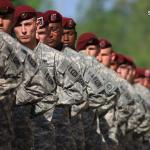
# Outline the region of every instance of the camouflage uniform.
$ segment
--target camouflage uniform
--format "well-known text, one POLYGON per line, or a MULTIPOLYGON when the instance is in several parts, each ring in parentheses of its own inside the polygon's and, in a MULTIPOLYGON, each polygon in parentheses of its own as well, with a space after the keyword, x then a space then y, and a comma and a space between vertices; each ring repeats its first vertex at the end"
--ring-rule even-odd
POLYGON ((0 32, 0 86, 1 84, 0 93, 1 94, 0 101, 0 115, 1 113, 0 120, 0 150, 11 150, 12 148, 12 142, 14 137, 12 119, 12 109, 15 103, 15 98, 17 87, 21 84, 22 80, 23 67, 20 61, 20 58, 10 51, 9 50, 8 46, 5 42, 3 38, 3 32, 0 32))
POLYGON ((133 85, 136 92, 143 98, 144 102, 146 105, 147 109, 149 109, 150 111, 150 100, 149 102, 150 96, 150 91, 145 87, 140 84, 135 84, 133 85))
POLYGON ((67 103, 68 101, 72 104, 80 103, 82 99, 83 85, 84 83, 81 76, 77 70, 73 66, 69 60, 60 53, 54 50, 46 51, 50 48, 46 46, 42 50, 43 45, 41 44, 37 45, 39 46, 36 50, 36 54, 21 45, 8 35, 5 38, 11 47, 11 51, 15 50, 16 54, 24 58, 24 79, 22 84, 18 87, 17 94, 17 98, 16 105, 22 105, 31 103, 35 103, 34 108, 32 112, 32 118, 38 116, 37 120, 33 123, 33 127, 35 134, 37 130, 41 133, 42 137, 35 137, 35 147, 32 149, 49 149, 53 146, 49 144, 52 140, 51 139, 52 134, 50 133, 54 128, 50 127, 53 110, 57 101, 56 91, 57 85, 64 88, 64 91, 62 91, 62 98, 63 96, 67 103), (44 143, 40 144, 42 142, 37 140, 43 140, 44 138, 48 141, 41 141, 44 143), (43 124, 37 124, 42 121, 44 121, 43 124), (41 57, 47 59, 41 59, 41 57))
POLYGON ((18 150, 31 150, 32 147, 33 149, 33 144, 34 138, 33 140, 32 123, 30 117, 31 109, 31 105, 26 105, 24 106, 16 106, 13 108, 12 117, 14 129, 15 136, 13 144, 13 149, 18 150))
MULTIPOLYGON (((146 120, 147 123, 145 124, 146 126, 144 128, 146 131, 148 127, 148 123, 145 115, 146 110, 144 109, 144 105, 141 98, 139 96, 135 91, 133 87, 126 81, 116 76, 117 81, 118 79, 118 84, 120 88, 120 92, 122 93, 118 101, 117 105, 112 124, 110 127, 109 132, 110 135, 109 136, 113 141, 114 142, 118 144, 122 144, 125 146, 121 146, 128 149, 134 149, 136 144, 133 144, 134 143, 132 134, 138 129, 137 127, 144 121, 142 120, 146 120), (123 137, 125 138, 124 141, 122 141, 123 137), (117 133, 121 133, 120 135, 117 133), (130 142, 131 144, 129 144, 130 142)), ((111 118, 107 118, 108 121, 111 118)), ((118 149, 118 146, 117 147, 118 149)))
POLYGON ((150 102, 149 102, 149 99, 150 99, 150 91, 147 88, 139 84, 135 84, 133 85, 136 92, 143 98, 146 109, 148 111, 146 112, 147 115, 145 116, 147 118, 143 121, 143 123, 139 125, 139 127, 137 128, 137 133, 139 133, 137 134, 136 137, 134 136, 136 138, 135 140, 139 141, 137 142, 137 145, 139 145, 140 149, 142 149, 142 150, 147 150, 150 149, 150 137, 149 136, 150 136, 149 132, 150 131, 149 128, 145 128, 145 125, 147 125, 147 120, 149 122, 149 125, 150 125, 150 102), (139 137, 139 136, 137 136, 137 135, 140 135, 140 138, 138 139, 138 138, 136 138, 136 137, 139 137), (145 132, 142 135, 141 132, 145 132), (149 135, 149 136, 148 135, 149 135))
MULTIPOLYGON (((57 89, 53 90, 54 95, 59 98, 59 99, 55 108, 54 109, 54 105, 52 108, 52 102, 42 100, 41 102, 37 103, 35 107, 35 111, 36 115, 44 113, 43 115, 45 116, 47 122, 51 123, 50 124, 54 125, 55 133, 55 137, 54 142, 56 142, 56 149, 70 149, 70 146, 72 149, 76 149, 76 145, 72 136, 71 130, 70 127, 70 106, 75 104, 79 104, 84 101, 82 98, 83 93, 85 86, 84 82, 81 75, 80 74, 80 70, 78 70, 78 67, 74 64, 66 57, 61 53, 54 49, 49 47, 48 46, 41 43, 40 42, 34 51, 37 57, 37 60, 40 66, 47 66, 48 68, 48 72, 49 70, 51 75, 56 81, 57 85, 57 89)), ((44 143, 46 148, 46 143, 48 143, 49 142, 38 142, 34 144, 37 145, 41 143, 44 147, 44 143)), ((51 147, 50 143, 49 145, 49 149, 51 147)), ((46 130, 45 128, 45 134, 46 132, 47 128, 46 130)), ((35 143, 36 141, 36 136, 35 138, 35 143)), ((44 127, 43 130, 44 132, 44 127)))
MULTIPOLYGON (((78 53, 78 54, 74 51, 68 48, 67 47, 64 51, 67 55, 68 56, 72 58, 79 65, 80 65, 84 79, 87 84, 88 102, 88 108, 82 113, 82 117, 84 126, 85 138, 85 149, 100 149, 101 145, 101 135, 97 133, 96 115, 96 107, 100 109, 102 114, 101 115, 105 114, 116 102, 114 101, 119 94, 115 82, 115 80, 111 80, 111 78, 104 72, 101 69, 94 66, 95 59, 89 56, 86 56, 82 54, 78 53), (111 87, 110 90, 106 88, 111 87)), ((81 111, 81 110, 80 106, 78 111, 77 107, 73 113, 75 114, 79 111, 81 111)))
MULTIPOLYGON (((31 108, 27 106, 14 106, 12 110, 13 110, 13 116, 14 133, 15 134, 12 148, 16 150, 19 149, 19 150, 23 149, 30 150, 33 146, 33 140, 32 127, 31 122, 29 118, 29 113, 31 112, 31 108)), ((25 51, 28 49, 22 46, 15 40, 9 35, 7 33, 3 33, 2 38, 3 36, 3 40, 7 46, 6 50, 10 53, 13 58, 14 63, 16 63, 19 67, 19 65, 23 65, 23 80, 25 80, 24 75, 25 71, 26 72, 24 68, 25 67, 24 64, 26 57, 26 55, 23 51, 22 53, 23 49, 25 51), (19 59, 19 60, 17 59, 18 57, 19 59)), ((16 104, 18 105, 18 104, 20 105, 20 98, 22 104, 27 103, 28 103, 28 95, 30 94, 26 93, 25 83, 24 85, 22 81, 22 84, 19 85, 16 92, 16 104), (20 94, 18 94, 18 91, 20 91, 20 94)), ((15 71, 15 68, 14 69, 15 71)))
MULTIPOLYGON (((114 120, 110 122, 114 123, 113 124, 111 130, 110 127, 109 127, 107 135, 109 136, 109 140, 107 140, 109 144, 110 145, 111 145, 110 142, 113 143, 117 143, 115 144, 118 145, 117 139, 117 135, 115 134, 119 133, 118 130, 120 130, 120 124, 127 122, 127 119, 124 119, 124 117, 128 118, 130 117, 130 119, 128 123, 133 126, 137 127, 136 125, 137 121, 140 125, 140 119, 143 119, 145 110, 143 110, 143 105, 140 100, 140 99, 137 94, 132 94, 136 92, 133 89, 131 85, 126 81, 118 77, 116 73, 113 71, 103 66, 105 65, 99 64, 97 63, 99 62, 94 61, 95 66, 99 68, 105 72, 106 72, 110 75, 109 78, 111 78, 115 81, 117 81, 121 93, 122 93, 120 98, 119 99, 117 103, 117 109, 120 108, 119 112, 118 114, 117 112, 117 117, 115 117, 116 115, 113 110, 112 112, 111 118, 114 120), (134 117, 131 117, 132 112, 134 117), (131 97, 127 97, 130 95, 132 95, 131 97), (117 119, 115 122, 115 118, 118 118, 117 119), (133 118, 135 119, 133 123, 133 118), (134 91, 134 92, 131 93, 131 91, 134 91), (123 97, 125 97, 125 101, 124 99, 123 97), (128 94, 129 92, 130 94, 128 94)), ((105 127, 110 123, 108 122, 106 126, 105 127)), ((111 148, 114 147, 113 144, 111 148)), ((102 113, 101 111, 100 109, 100 113, 102 113)), ((115 149, 119 146, 115 147, 115 149)), ((129 128, 129 127, 130 126, 126 127, 129 128)), ((99 114, 99 109, 98 112, 99 114)), ((147 125, 148 127, 148 124, 147 125)), ((104 136, 105 138, 105 135, 104 136)))

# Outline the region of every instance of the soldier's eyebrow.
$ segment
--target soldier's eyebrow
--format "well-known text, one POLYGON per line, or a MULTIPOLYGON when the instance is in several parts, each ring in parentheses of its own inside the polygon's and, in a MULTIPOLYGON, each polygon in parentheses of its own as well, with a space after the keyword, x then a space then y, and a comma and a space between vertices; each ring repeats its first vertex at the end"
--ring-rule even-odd
POLYGON ((30 23, 34 22, 36 20, 33 18, 30 19, 21 21, 21 24, 30 23))

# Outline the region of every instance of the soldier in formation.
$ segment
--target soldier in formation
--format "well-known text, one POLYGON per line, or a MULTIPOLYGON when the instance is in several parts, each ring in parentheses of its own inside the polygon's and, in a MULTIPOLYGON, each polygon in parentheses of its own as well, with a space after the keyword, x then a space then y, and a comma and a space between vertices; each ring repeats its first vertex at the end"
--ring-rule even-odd
POLYGON ((106 150, 146 150, 150 149, 150 108, 149 104, 150 92, 150 69, 146 68, 138 69, 132 59, 114 51, 111 42, 104 38, 99 39, 96 35, 90 32, 83 33, 77 38, 76 22, 72 18, 64 17, 56 10, 48 10, 45 12, 38 12, 30 6, 24 5, 15 7, 10 0, 0 0, 0 70, 1 99, 0 104, 1 108, 0 131, 1 135, 0 142, 0 150, 81 150, 97 150, 101 149, 106 150))

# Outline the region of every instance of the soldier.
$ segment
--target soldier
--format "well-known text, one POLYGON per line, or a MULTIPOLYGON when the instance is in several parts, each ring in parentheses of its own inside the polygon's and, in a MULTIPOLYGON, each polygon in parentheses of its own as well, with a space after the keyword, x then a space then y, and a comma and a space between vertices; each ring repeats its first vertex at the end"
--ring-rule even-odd
MULTIPOLYGON (((84 62, 86 62, 86 65, 91 64, 90 66, 94 69, 96 69, 96 72, 106 81, 111 83, 115 86, 115 80, 112 80, 113 78, 106 73, 109 71, 105 70, 104 71, 104 66, 100 64, 93 58, 88 56, 88 55, 96 57, 99 51, 99 41, 95 40, 97 39, 95 35, 91 33, 83 33, 79 38, 77 42, 77 48, 82 54, 85 58, 84 62), (90 64, 90 62, 92 58, 92 62, 90 64)), ((87 118, 91 118, 93 121, 94 116, 96 116, 95 109, 94 111, 90 111, 89 110, 86 112, 84 114, 85 131, 87 135, 86 140, 87 148, 91 146, 92 147, 94 147, 96 144, 92 145, 96 140, 94 134, 97 130, 97 137, 99 137, 100 138, 96 141, 99 141, 101 140, 100 137, 102 134, 100 134, 99 127, 98 129, 95 120, 92 125, 89 122, 87 118), (93 116, 91 115, 93 114, 93 116), (92 135, 94 136, 91 136, 92 135)), ((114 101, 112 101, 104 104, 104 109, 101 105, 101 107, 96 107, 101 111, 100 115, 102 116, 106 114, 105 113, 115 105, 114 101)), ((98 149, 102 148, 103 143, 99 144, 97 142, 97 150, 98 149)), ((105 98, 107 99, 104 101, 112 100, 108 95, 105 98)), ((120 96, 119 95, 119 94, 116 90, 116 95, 120 96)), ((114 97, 114 99, 116 98, 117 100, 117 97, 114 97)), ((94 118, 98 119, 96 117, 94 118)), ((95 147, 96 150, 96 145, 95 147)))
MULTIPOLYGON (((139 93, 144 100, 145 105, 147 109, 148 114, 150 117, 150 99, 149 101, 150 97, 150 79, 149 81, 150 77, 150 70, 148 69, 144 69, 143 72, 144 77, 142 76, 143 81, 142 84, 136 84, 138 83, 134 84, 134 86, 135 90, 139 93)), ((145 134, 140 138, 140 142, 142 146, 141 148, 142 150, 146 150, 150 149, 150 129, 147 133, 146 131, 145 134)))
POLYGON ((110 65, 112 57, 113 50, 112 49, 112 44, 106 39, 102 38, 99 40, 100 46, 100 50, 98 55, 97 56, 97 60, 106 66, 106 67, 110 67, 110 65))
MULTIPOLYGON (((67 48, 61 51, 65 54, 75 62, 76 62, 81 69, 83 73, 84 79, 86 81, 86 72, 88 75, 88 71, 92 69, 88 68, 88 65, 84 63, 84 59, 86 59, 78 53, 71 49, 67 48)), ((102 100, 99 99, 101 98, 103 99, 103 103, 106 99, 105 97, 104 100, 101 96, 101 94, 103 95, 104 93, 102 91, 100 95, 96 94, 98 96, 94 96, 96 92, 91 89, 92 87, 91 82, 93 81, 87 81, 86 83, 88 84, 89 88, 88 89, 88 93, 89 97, 88 99, 90 104, 89 104, 91 108, 90 107, 91 111, 94 107, 102 106, 100 105, 105 105, 105 103, 102 104, 102 100), (89 90, 90 87, 90 92, 89 90), (98 98, 95 98, 96 97, 98 98)), ((79 116, 75 116, 75 114, 77 114, 83 110, 83 108, 87 105, 85 105, 81 104, 83 105, 73 106, 72 107, 72 111, 71 111, 73 116, 71 119, 73 128, 71 129, 75 130, 76 134, 75 134, 74 138, 75 137, 77 133, 82 131, 81 130, 82 127, 81 120, 79 120, 79 116), (76 129, 78 131, 76 133, 76 129), (75 125, 77 125, 78 122, 78 126, 75 125), (74 124, 75 122, 76 124, 74 124)), ((72 33, 75 29, 75 24, 72 19, 67 18, 66 20, 66 17, 64 21, 65 31, 66 31, 67 28, 67 32, 65 32, 66 40, 67 39, 71 39, 66 37, 70 35, 68 35, 71 29, 71 37, 74 39, 75 35, 73 35, 73 33, 75 34, 75 32, 72 33)), ((83 140, 83 136, 81 136, 81 133, 80 133, 79 137, 76 138, 77 146, 78 149, 84 149, 83 140), (79 142, 82 143, 82 148, 80 145, 80 147, 78 146, 79 142)), ((86 148, 90 146, 93 149, 101 145, 100 144, 98 140, 94 142, 96 143, 91 142, 91 145, 86 145, 86 148)), ((67 46, 75 47, 74 44, 75 41, 73 40, 69 40, 64 44, 65 48, 67 46)), ((96 130, 93 130, 93 135, 96 134, 96 130)), ((98 45, 98 39, 97 41, 95 37, 95 42, 96 40, 98 45)), ((93 120, 94 120, 94 117, 90 118, 93 120)), ((92 70, 93 72, 95 71, 93 70, 92 70)), ((96 79, 96 74, 95 77, 96 79)), ((92 124, 91 122, 90 124, 92 124)), ((63 41, 63 38, 62 39, 63 41)), ((113 100, 113 97, 112 98, 113 100)))
MULTIPOLYGON (((133 83, 135 75, 135 65, 132 60, 128 57, 122 56, 123 57, 122 61, 119 66, 117 70, 118 74, 122 77, 124 78, 132 85, 134 93, 135 94, 140 96, 141 102, 138 103, 140 104, 139 111, 142 111, 140 110, 144 109, 143 112, 145 112, 145 113, 141 119, 140 122, 138 120, 136 123, 132 122, 134 116, 135 116, 133 112, 133 114, 129 119, 127 125, 128 125, 127 128, 128 131, 131 130, 133 131, 128 134, 127 134, 126 140, 128 141, 129 144, 131 142, 134 147, 134 149, 141 149, 142 143, 141 144, 138 138, 139 137, 141 137, 145 132, 149 131, 149 126, 150 120, 149 115, 146 108, 142 108, 144 105, 145 107, 145 103, 144 101, 142 102, 143 97, 144 99, 143 95, 136 90, 135 86, 133 86, 133 83)), ((131 146, 126 145, 127 148, 133 149, 131 146)))
MULTIPOLYGON (((70 122, 70 113, 66 112, 69 115, 65 115, 65 116, 60 114, 60 110, 62 111, 66 111, 65 108, 68 105, 62 105, 63 100, 60 94, 60 102, 57 103, 60 105, 56 106, 52 120, 55 126, 56 132, 56 139, 57 149, 62 149, 62 145, 64 148, 65 149, 70 149, 70 145, 72 148, 72 149, 76 149, 77 146, 74 139, 72 134, 71 129, 72 128, 70 122), (64 128, 67 128, 67 132, 64 132, 64 128), (62 128, 59 127, 62 126, 62 128)), ((61 40, 63 30, 62 25, 62 17, 60 13, 56 11, 50 10, 46 12, 49 16, 49 24, 48 28, 49 32, 47 39, 44 43, 51 47, 52 47, 58 50, 59 51, 61 51, 63 47, 63 43, 62 45, 61 40)), ((61 87, 58 88, 58 93, 61 93, 61 87)), ((69 110, 71 108, 70 106, 69 110)))
POLYGON ((139 83, 144 86, 148 89, 150 89, 150 84, 149 86, 150 81, 149 80, 150 76, 150 72, 149 69, 143 68, 138 68, 140 67, 136 68, 136 75, 134 81, 135 83, 139 83))
POLYGON ((77 38, 76 23, 72 18, 63 17, 63 29, 62 42, 65 47, 70 47, 70 48, 75 50, 75 43, 77 38))
MULTIPOLYGON (((13 115, 14 128, 15 134, 15 139, 13 145, 14 143, 14 149, 19 150, 29 150, 33 148, 34 140, 32 128, 32 122, 30 118, 31 114, 31 111, 32 105, 28 105, 18 106, 18 104, 15 108, 14 106, 13 115)), ((26 27, 25 25, 22 29, 23 34, 20 36, 22 37, 18 37, 18 34, 16 34, 16 38, 18 39, 20 38, 20 42, 24 44, 26 46, 32 49, 34 47, 32 46, 36 46, 37 42, 36 40, 32 43, 30 43, 28 42, 33 40, 35 35, 34 36, 36 30, 32 28, 26 32, 26 27)), ((19 11, 21 11, 21 7, 20 6, 18 11, 18 7, 17 7, 14 14, 14 22, 15 26, 20 26, 20 25, 16 19, 16 15, 18 15, 19 11)), ((29 12, 32 11, 31 16, 33 16, 33 20, 36 20, 36 12, 33 11, 32 8, 29 7, 28 10, 29 12)), ((27 16, 21 16, 25 19, 26 19, 27 16)), ((32 25, 35 26, 36 26, 36 23, 32 25)), ((30 24, 30 22, 27 23, 30 24)))
MULTIPOLYGON (((73 60, 73 61, 77 63, 77 64, 81 69, 83 73, 83 76, 87 76, 86 75, 88 76, 88 72, 90 70, 86 69, 88 68, 88 63, 82 63, 81 61, 83 58, 83 62, 84 62, 84 58, 79 54, 75 52, 75 51, 71 49, 65 48, 65 49, 61 51, 73 60), (84 66, 86 65, 86 67, 84 66)), ((106 101, 105 91, 102 90, 100 94, 99 92, 98 98, 95 98, 97 96, 91 96, 94 95, 95 95, 95 91, 92 90, 94 90, 91 84, 95 84, 93 83, 91 83, 92 81, 88 81, 86 82, 90 82, 90 83, 89 86, 90 90, 88 90, 88 95, 90 95, 90 97, 94 97, 92 98, 88 98, 93 100, 90 100, 90 106, 95 107, 103 105, 107 104, 102 102, 106 101), (102 98, 104 100, 99 100, 102 98)), ((74 105, 72 108, 73 111, 71 111, 73 116, 76 114, 77 114, 83 109, 84 105, 84 104, 76 106, 74 105)), ((69 25, 70 29, 72 25, 73 29, 74 27, 74 23, 70 23, 72 24, 65 24, 65 26, 67 26, 69 25)), ((96 146, 96 145, 100 146, 100 145, 92 143, 94 147, 91 146, 91 148, 97 147, 96 146)), ((112 97, 117 95, 113 93, 111 98, 112 98, 111 101, 112 99, 114 98, 112 97)), ((95 42, 96 40, 98 45, 98 40, 95 39, 95 42)), ((52 22, 51 25, 54 25, 52 22)), ((96 79, 99 80, 98 78, 100 77, 100 76, 96 79)), ((73 39, 72 43, 74 41, 73 39)), ((92 69, 91 73, 93 71, 92 69)), ((83 78, 85 79, 85 78, 87 77, 83 78)), ((100 80, 99 82, 101 82, 100 80)), ((103 82, 102 84, 104 84, 103 82)), ((73 43, 72 44, 73 46, 73 43)), ((89 79, 88 77, 87 78, 89 79)), ((96 130, 95 131, 96 133, 96 130)), ((81 150, 81 147, 80 148, 81 150)))
POLYGON ((95 57, 98 55, 99 51, 99 47, 97 38, 94 34, 89 32, 90 33, 84 33, 81 35, 79 37, 77 41, 77 51, 82 51, 82 53, 86 53, 84 54, 95 57))
MULTIPOLYGON (((109 72, 118 82, 119 88, 121 93, 122 93, 115 108, 114 110, 118 110, 116 111, 112 111, 112 114, 110 111, 111 117, 111 119, 110 120, 110 115, 107 114, 105 118, 107 121, 109 125, 108 131, 109 133, 108 143, 110 138, 115 144, 115 148, 119 147, 118 146, 118 142, 121 142, 121 139, 123 138, 117 138, 117 136, 119 137, 123 135, 117 135, 121 133, 121 132, 117 131, 120 130, 122 131, 122 134, 126 134, 127 129, 126 131, 124 124, 125 125, 127 121, 128 120, 128 123, 133 127, 134 124, 134 128, 137 124, 138 123, 140 123, 140 118, 143 118, 144 114, 145 110, 144 112, 143 104, 141 104, 141 98, 136 93, 131 85, 126 81, 117 76, 112 70, 109 70, 109 72), (132 120, 131 113, 134 117, 134 121, 132 120), (129 120, 129 116, 130 118, 130 120, 129 120)), ((99 56, 99 60, 107 66, 109 66, 111 61, 110 62, 112 55, 112 48, 111 44, 107 40, 103 39, 100 44, 101 49, 98 58, 99 56)), ((133 131, 134 129, 132 128, 131 130, 133 131)), ((107 135, 107 131, 105 134, 107 135)), ((124 141, 122 142, 124 143, 126 142, 124 141)), ((122 148, 124 147, 122 146, 121 146, 122 148)))
POLYGON ((149 110, 150 108, 150 100, 149 102, 150 96, 149 98, 150 94, 149 96, 150 92, 149 89, 144 86, 143 82, 140 81, 145 79, 143 79, 145 75, 146 76, 148 77, 148 74, 145 74, 145 69, 143 68, 142 70, 144 71, 138 71, 138 73, 136 68, 136 76, 135 74, 136 78, 139 78, 135 81, 134 79, 134 84, 133 84, 135 89, 137 92, 138 93, 139 93, 144 100, 146 104, 146 106, 149 110))
MULTIPOLYGON (((52 126, 51 120, 54 108, 57 101, 56 94, 62 98, 58 103, 61 103, 60 107, 55 108, 58 112, 62 111, 59 117, 63 116, 67 118, 60 118, 63 119, 68 119, 69 108, 68 106, 73 104, 77 104, 81 102, 82 94, 84 86, 84 83, 78 69, 75 65, 71 64, 72 62, 61 53, 45 45, 40 43, 37 46, 37 42, 35 38, 36 23, 36 19, 34 18, 33 14, 35 14, 35 10, 28 6, 16 6, 15 16, 16 22, 14 27, 14 31, 18 40, 23 44, 28 47, 34 50, 38 63, 41 67, 44 72, 46 79, 51 82, 52 86, 49 91, 52 97, 48 99, 46 97, 40 102, 34 105, 34 112, 37 116, 33 117, 34 125, 35 148, 36 150, 40 149, 44 150, 45 149, 55 149, 54 140, 52 136, 52 126), (61 93, 58 92, 56 93, 56 88, 58 91, 58 84, 61 90, 61 93)), ((65 145, 69 148, 73 146, 70 141, 69 145, 65 145)), ((64 141, 64 136, 63 138, 58 134, 60 139, 64 141)), ((67 130, 62 127, 63 132, 67 130)), ((51 31, 55 30, 52 28, 51 31)), ((66 133, 69 134, 71 133, 66 133)))
MULTIPOLYGON (((12 108, 15 101, 15 98, 16 90, 18 86, 21 82, 21 72, 19 68, 17 73, 15 69, 13 71, 12 68, 11 69, 13 63, 9 58, 9 57, 5 52, 5 45, 1 39, 0 41, 0 62, 0 83, 1 87, 0 94, 1 92, 0 111, 1 118, 0 121, 0 136, 1 134, 0 143, 0 150, 12 150, 12 144, 14 136, 12 122, 12 108)), ((14 6, 11 1, 7 0, 0 0, 0 30, 4 31, 5 32, 10 33, 12 26, 12 19, 14 11, 14 6)))
MULTIPOLYGON (((73 53, 72 48, 74 50, 75 50, 75 43, 77 38, 76 25, 75 21, 71 18, 69 18, 63 17, 62 26, 63 24, 63 29, 62 42, 64 47, 68 47, 71 48, 71 49, 69 49, 69 53, 66 49, 62 50, 63 53, 67 55, 68 55, 70 53, 71 57, 70 58, 73 56, 75 59, 71 59, 74 60, 76 63, 78 59, 76 58, 82 59, 76 55, 78 55, 78 53, 73 53), (73 54, 71 56, 71 53, 73 54)), ((70 119, 71 127, 72 134, 74 139, 76 143, 77 150, 84 150, 85 148, 85 138, 83 125, 81 113, 79 113, 76 115, 75 116, 76 112, 73 111, 75 107, 75 110, 77 110, 77 106, 76 106, 72 106, 71 113, 72 114, 73 114, 70 119)), ((82 103, 81 106, 79 104, 78 106, 81 110, 82 105, 84 108, 84 106, 82 103)), ((81 67, 81 65, 78 66, 81 67)), ((85 105, 86 107, 86 102, 85 105)))
MULTIPOLYGON (((97 57, 97 55, 101 52, 97 51, 94 51, 94 47, 89 46, 89 48, 87 45, 87 48, 83 50, 82 45, 84 42, 84 37, 82 42, 82 39, 81 41, 81 47, 79 42, 77 42, 77 46, 79 50, 81 50, 82 53, 92 56, 97 57)), ((95 66, 101 66, 101 70, 100 68, 101 71, 103 68, 103 72, 107 73, 106 79, 104 80, 111 80, 109 79, 114 80, 115 83, 116 78, 115 80, 115 78, 113 79, 113 77, 110 77, 112 76, 108 74, 108 70, 101 64, 99 64, 99 63, 95 61, 96 65, 95 63, 95 66), (109 78, 107 79, 107 76, 109 76, 109 78)), ((107 139, 104 139, 103 135, 104 133, 101 134, 101 132, 104 132, 100 130, 102 129, 99 129, 99 123, 97 125, 97 129, 98 133, 102 136, 102 141, 101 148, 103 149, 107 149, 108 147, 105 141, 107 139)), ((105 120, 101 117, 104 115, 105 115, 106 111, 104 114, 101 112, 101 108, 98 108, 101 121, 102 124, 103 122, 103 125, 100 125, 104 128, 103 129, 105 128, 105 130, 107 126, 108 126, 106 122, 104 126, 104 124, 105 120)), ((103 63, 109 65, 109 60, 111 60, 109 56, 107 61, 107 57, 106 55, 105 63, 103 63)), ((110 109, 106 109, 108 110, 113 108, 115 104, 114 105, 110 104, 112 105, 109 104, 106 108, 108 107, 110 109)), ((96 120, 97 118, 97 122, 99 122, 99 117, 97 115, 96 120)), ((97 111, 96 114, 98 114, 97 111)), ((116 99, 117 101, 117 98, 116 99)))
MULTIPOLYGON (((100 91, 99 95, 95 90, 97 89, 93 89, 92 84, 91 86, 92 79, 89 81, 87 81, 88 72, 92 77, 91 73, 93 73, 93 81, 95 76, 96 79, 99 80, 99 78, 105 78, 103 74, 100 71, 99 74, 95 73, 98 71, 94 69, 91 65, 88 65, 92 63, 91 60, 86 60, 87 58, 87 56, 82 55, 78 53, 73 50, 68 48, 71 44, 72 46, 70 47, 74 47, 75 41, 70 37, 75 37, 76 32, 73 32, 75 29, 75 23, 72 22, 72 19, 68 18, 65 18, 64 21, 64 26, 65 36, 65 39, 63 35, 62 41, 66 39, 64 46, 68 46, 63 51, 64 53, 70 57, 82 68, 83 72, 84 79, 86 82, 88 87, 87 89, 88 97, 88 101, 89 105, 85 112, 81 113, 80 116, 83 116, 84 119, 85 135, 86 142, 85 149, 89 148, 92 149, 99 149, 101 145, 100 140, 102 139, 101 138, 96 132, 96 126, 94 118, 95 118, 95 112, 94 114, 95 108, 100 107, 100 110, 102 106, 107 107, 105 108, 106 110, 109 109, 106 105, 108 104, 105 96, 105 98, 101 95, 105 95, 106 96, 104 91, 100 91), (72 35, 72 31, 74 34, 75 35, 72 35), (71 35, 68 34, 71 32, 71 35), (102 103, 103 100, 103 105, 102 103), (68 35, 68 39, 67 37, 68 35)), ((91 53, 92 49, 94 52, 94 46, 96 50, 95 49, 96 54, 98 50, 96 45, 99 45, 99 42, 95 35, 94 35, 90 33, 82 37, 81 39, 83 38, 82 44, 80 44, 83 49, 85 49, 86 46, 88 49, 90 54, 93 54, 91 53), (87 43, 87 47, 86 45, 87 43)), ((73 106, 75 107, 72 107, 72 113, 76 113, 73 111, 77 110, 77 107, 73 106)), ((101 89, 103 85, 104 87, 104 83, 100 83, 102 84, 101 87, 101 89)), ((77 126, 75 130, 79 130, 77 126)), ((112 95, 112 102, 114 97, 112 95)), ((109 99, 108 97, 110 96, 106 97, 109 99)))

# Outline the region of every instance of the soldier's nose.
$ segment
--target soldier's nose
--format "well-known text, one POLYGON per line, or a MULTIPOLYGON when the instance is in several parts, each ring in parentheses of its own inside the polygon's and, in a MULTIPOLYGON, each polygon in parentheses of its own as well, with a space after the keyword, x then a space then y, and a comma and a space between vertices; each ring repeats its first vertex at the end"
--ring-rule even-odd
POLYGON ((22 33, 25 34, 27 33, 26 29, 23 25, 21 28, 22 33))
POLYGON ((68 41, 68 35, 64 34, 64 41, 68 41))

